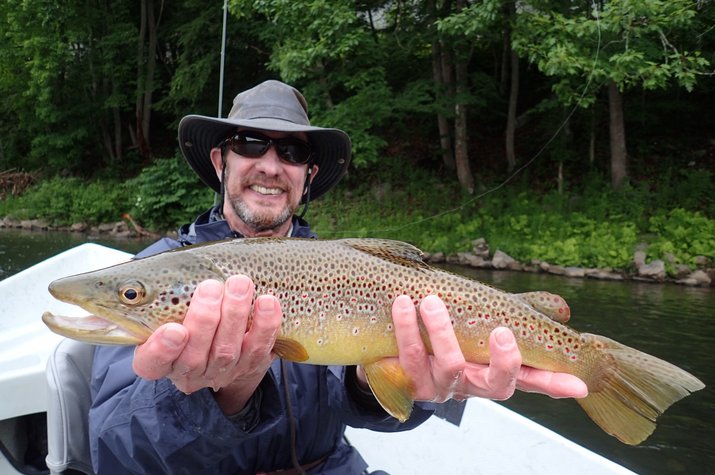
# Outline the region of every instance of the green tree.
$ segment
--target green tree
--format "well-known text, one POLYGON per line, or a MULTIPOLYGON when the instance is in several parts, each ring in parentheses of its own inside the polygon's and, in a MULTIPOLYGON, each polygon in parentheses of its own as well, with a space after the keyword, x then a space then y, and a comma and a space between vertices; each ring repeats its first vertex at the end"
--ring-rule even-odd
POLYGON ((537 0, 524 3, 519 10, 513 38, 513 48, 534 63, 546 75, 554 78, 553 90, 564 104, 578 104, 586 108, 593 104, 599 91, 605 88, 608 94, 611 168, 611 183, 618 188, 628 177, 626 137, 622 92, 637 87, 644 90, 663 89, 673 82, 689 91, 694 88, 698 74, 704 73, 709 63, 688 39, 693 30, 698 12, 698 4, 690 0, 613 0, 598 2, 537 0))

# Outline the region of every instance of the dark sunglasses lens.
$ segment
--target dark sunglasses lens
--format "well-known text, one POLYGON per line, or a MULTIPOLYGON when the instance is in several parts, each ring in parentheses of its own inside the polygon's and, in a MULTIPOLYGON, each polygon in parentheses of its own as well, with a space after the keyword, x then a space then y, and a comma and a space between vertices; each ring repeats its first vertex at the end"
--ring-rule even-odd
POLYGON ((243 156, 251 158, 258 158, 264 155, 268 150, 271 145, 275 146, 276 152, 281 159, 287 162, 295 164, 304 164, 308 162, 311 154, 311 150, 310 145, 300 140, 293 138, 276 139, 272 140, 268 138, 249 136, 238 134, 228 140, 229 147, 233 152, 243 156))
POLYGON ((311 151, 309 145, 299 141, 286 141, 276 140, 276 150, 280 158, 290 163, 303 164, 307 163, 309 159, 311 151))
POLYGON ((233 152, 246 157, 255 158, 261 157, 268 149, 270 145, 270 141, 252 137, 240 136, 235 136, 231 141, 231 148, 233 152))

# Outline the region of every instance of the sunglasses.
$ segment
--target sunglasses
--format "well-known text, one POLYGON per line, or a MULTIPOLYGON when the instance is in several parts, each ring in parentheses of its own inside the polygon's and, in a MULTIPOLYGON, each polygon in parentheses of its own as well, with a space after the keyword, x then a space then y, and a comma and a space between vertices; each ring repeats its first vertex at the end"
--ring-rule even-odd
POLYGON ((261 158, 273 145, 279 158, 287 163, 300 165, 308 163, 311 159, 312 153, 311 147, 309 143, 293 137, 289 137, 273 139, 258 133, 253 132, 249 133, 243 133, 239 132, 232 136, 222 142, 221 146, 227 146, 230 150, 239 155, 250 158, 261 158))

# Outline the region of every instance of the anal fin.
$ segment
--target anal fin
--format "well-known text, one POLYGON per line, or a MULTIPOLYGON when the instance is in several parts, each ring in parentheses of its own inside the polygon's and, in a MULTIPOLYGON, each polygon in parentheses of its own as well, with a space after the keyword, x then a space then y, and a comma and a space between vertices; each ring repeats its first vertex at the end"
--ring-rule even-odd
POLYGON ((382 359, 364 366, 365 372, 369 386, 381 406, 392 416, 404 423, 410 416, 413 406, 414 384, 396 359, 382 359))
POLYGON ((302 344, 295 340, 283 337, 278 337, 275 342, 273 349, 273 352, 281 358, 289 361, 298 362, 303 362, 309 359, 309 356, 305 348, 302 344))

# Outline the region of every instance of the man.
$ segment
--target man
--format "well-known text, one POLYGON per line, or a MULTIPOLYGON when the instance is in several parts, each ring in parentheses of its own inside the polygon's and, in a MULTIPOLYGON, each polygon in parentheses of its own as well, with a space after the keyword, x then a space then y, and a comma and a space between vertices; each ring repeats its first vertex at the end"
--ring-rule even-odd
MULTIPOLYGON (((585 385, 575 377, 521 367, 521 358, 512 333, 504 328, 495 330, 490 339, 491 363, 487 366, 464 363, 444 304, 436 297, 425 298, 418 309, 429 335, 435 356, 428 355, 418 331, 418 313, 408 296, 398 297, 393 304, 394 328, 400 351, 399 361, 414 382, 418 402, 409 420, 402 424, 384 412, 369 391, 362 368, 300 365, 276 360, 271 351, 281 325, 282 311, 276 297, 265 295, 254 297, 254 285, 247 276, 233 276, 223 284, 209 280, 198 285, 184 324, 165 324, 137 349, 99 347, 95 355, 92 386, 93 402, 90 414, 90 439, 94 469, 99 473, 282 473, 361 474, 368 465, 342 437, 346 424, 382 431, 409 430, 431 416, 438 402, 472 396, 505 399, 517 388, 542 392, 558 397, 585 396, 585 385), (253 318, 250 328, 247 324, 251 311, 253 318)), ((221 203, 179 230, 179 240, 161 239, 137 257, 184 245, 231 237, 280 236, 315 237, 304 220, 295 216, 297 210, 327 192, 343 177, 350 159, 350 141, 343 131, 309 126, 306 101, 296 89, 277 81, 268 81, 238 95, 227 119, 188 115, 179 124, 179 142, 184 156, 203 181, 222 196, 221 203)))

